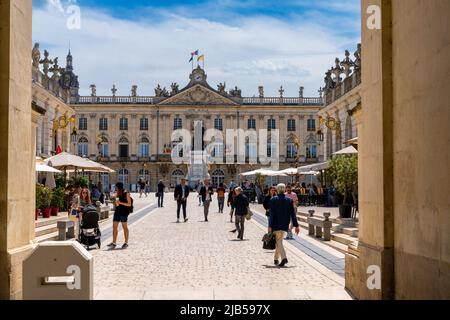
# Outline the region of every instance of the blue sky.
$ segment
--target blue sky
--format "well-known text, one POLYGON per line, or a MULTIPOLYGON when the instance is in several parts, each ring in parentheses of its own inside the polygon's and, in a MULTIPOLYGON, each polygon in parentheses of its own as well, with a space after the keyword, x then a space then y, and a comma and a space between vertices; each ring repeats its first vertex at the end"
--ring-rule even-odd
POLYGON ((360 0, 287 0, 281 1, 263 0, 173 1, 129 0, 33 0, 33 41, 41 42, 41 48, 49 51, 51 56, 59 56, 62 65, 70 40, 76 71, 79 75, 82 94, 88 94, 90 84, 97 84, 97 94, 109 95, 113 83, 119 88, 119 94, 128 95, 132 85, 137 84, 139 95, 152 95, 157 84, 168 87, 173 82, 178 82, 182 88, 187 82, 191 66, 187 62, 191 51, 198 49, 206 55, 205 66, 209 82, 213 87, 220 82, 226 82, 228 89, 237 85, 246 97, 256 95, 259 84, 265 86, 266 95, 276 96, 280 86, 285 87, 285 96, 297 96, 299 86, 304 86, 306 95, 316 95, 323 81, 324 73, 333 63, 335 57, 343 57, 345 48, 354 53, 357 44, 360 40, 360 0), (81 29, 69 30, 66 26, 68 5, 77 4, 81 10, 81 29))

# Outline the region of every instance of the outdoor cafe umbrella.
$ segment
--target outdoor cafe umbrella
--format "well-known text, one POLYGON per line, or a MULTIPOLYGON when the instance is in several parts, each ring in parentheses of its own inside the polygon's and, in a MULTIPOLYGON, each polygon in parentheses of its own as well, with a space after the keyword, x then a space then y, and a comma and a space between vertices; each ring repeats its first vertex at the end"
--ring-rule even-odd
POLYGON ((57 173, 61 173, 63 172, 59 170, 44 164, 36 164, 36 172, 46 172, 57 173))
POLYGON ((115 171, 101 164, 88 159, 84 158, 64 152, 49 158, 43 162, 47 164, 51 161, 53 167, 62 170, 66 172, 81 170, 81 171, 94 172, 105 172, 109 173, 115 171))
POLYGON ((341 150, 334 153, 333 154, 333 155, 337 155, 352 154, 358 154, 358 152, 355 147, 351 146, 349 146, 341 150))

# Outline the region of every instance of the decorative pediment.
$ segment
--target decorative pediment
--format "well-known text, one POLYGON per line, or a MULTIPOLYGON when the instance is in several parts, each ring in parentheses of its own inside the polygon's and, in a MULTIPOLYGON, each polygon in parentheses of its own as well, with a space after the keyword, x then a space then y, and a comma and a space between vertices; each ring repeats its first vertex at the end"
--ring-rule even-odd
POLYGON ((177 94, 160 102, 159 105, 238 105, 238 103, 211 90, 199 84, 192 87, 177 94))

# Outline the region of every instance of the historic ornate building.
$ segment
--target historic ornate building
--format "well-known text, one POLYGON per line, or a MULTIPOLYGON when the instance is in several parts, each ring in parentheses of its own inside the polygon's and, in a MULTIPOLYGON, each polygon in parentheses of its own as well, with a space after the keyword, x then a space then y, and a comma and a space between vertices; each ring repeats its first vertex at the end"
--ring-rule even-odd
MULTIPOLYGON (((171 160, 174 144, 171 140, 172 132, 177 129, 184 129, 194 132, 194 121, 202 121, 204 129, 214 128, 223 132, 224 141, 215 148, 214 157, 223 158, 230 143, 225 139, 227 129, 261 130, 279 130, 279 144, 272 143, 269 138, 265 152, 270 156, 278 146, 279 160, 281 169, 293 166, 322 161, 323 155, 316 135, 319 123, 318 112, 322 106, 322 97, 304 97, 302 86, 297 97, 285 97, 283 87, 280 88, 278 97, 265 97, 263 87, 259 87, 259 97, 242 97, 241 91, 237 87, 227 92, 224 84, 219 84, 215 90, 207 82, 207 76, 203 68, 197 67, 190 76, 190 80, 186 87, 180 89, 178 84, 172 83, 169 90, 158 85, 153 96, 138 96, 137 86, 132 86, 130 96, 116 96, 117 88, 113 86, 111 96, 96 96, 96 85, 91 85, 91 96, 72 96, 71 105, 76 112, 77 143, 74 147, 73 153, 99 161, 116 170, 116 174, 100 176, 105 187, 121 180, 133 190, 139 178, 148 180, 153 190, 160 179, 168 185, 175 185, 180 178, 188 175, 189 167, 185 164, 176 165, 171 160)), ((228 182, 232 179, 236 180, 240 173, 261 167, 263 165, 239 164, 213 164, 208 168, 213 183, 228 182)), ((260 153, 257 145, 246 141, 246 159, 260 153)))
POLYGON ((350 52, 346 49, 345 57, 342 61, 337 57, 335 61, 335 66, 328 70, 325 77, 324 98, 324 108, 319 111, 319 120, 324 138, 324 150, 325 160, 329 159, 333 153, 348 145, 348 141, 358 136, 357 121, 357 111, 361 110, 361 97, 360 93, 361 75, 361 44, 358 44, 357 50, 354 54, 354 61, 350 57, 350 52))
POLYGON ((70 50, 66 60, 66 67, 63 68, 58 65, 58 57, 50 60, 48 51, 45 50, 42 58, 39 43, 35 43, 32 53, 32 106, 36 116, 33 120, 36 125, 35 135, 36 147, 36 155, 46 158, 50 156, 60 147, 61 151, 70 151, 70 120, 74 119, 75 111, 69 106, 70 98, 77 98, 79 86, 77 77, 73 72, 72 56, 70 50))

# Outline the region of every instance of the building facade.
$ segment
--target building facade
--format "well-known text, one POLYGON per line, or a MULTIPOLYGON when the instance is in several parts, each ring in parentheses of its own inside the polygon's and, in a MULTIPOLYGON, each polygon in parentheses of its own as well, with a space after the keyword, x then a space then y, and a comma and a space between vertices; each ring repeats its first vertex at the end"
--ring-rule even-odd
POLYGON ((132 191, 139 179, 147 180, 154 191, 160 179, 168 186, 173 186, 183 177, 188 176, 190 164, 177 164, 172 161, 172 155, 181 152, 172 140, 172 134, 175 130, 183 129, 194 134, 196 122, 201 122, 203 132, 208 129, 215 129, 223 133, 223 138, 213 140, 215 145, 210 154, 216 159, 224 159, 208 165, 208 170, 213 184, 238 180, 240 173, 260 168, 264 165, 248 160, 262 153, 269 155, 279 154, 280 169, 322 161, 324 156, 317 138, 317 132, 319 123, 318 112, 322 107, 322 97, 304 97, 302 86, 297 97, 284 97, 284 89, 280 88, 278 97, 264 97, 264 87, 259 87, 259 97, 242 97, 241 91, 237 87, 227 92, 224 84, 219 84, 215 90, 207 83, 207 75, 200 66, 191 72, 188 84, 182 89, 174 82, 170 87, 170 91, 158 85, 153 96, 138 96, 137 86, 132 86, 130 96, 116 96, 117 88, 113 86, 111 96, 96 96, 96 85, 91 85, 91 96, 75 96, 71 98, 71 106, 76 112, 77 145, 73 145, 72 153, 99 161, 115 170, 115 174, 99 176, 103 186, 109 186, 118 181, 124 182, 132 191), (264 129, 269 131, 279 130, 279 143, 273 143, 269 137, 266 145, 260 146, 248 137, 245 141, 245 163, 234 161, 225 161, 227 150, 232 144, 226 138, 226 129, 242 129, 248 132, 264 129))
POLYGON ((325 160, 329 160, 334 152, 336 152, 349 145, 348 141, 358 137, 358 111, 362 109, 360 92, 361 86, 361 44, 358 44, 357 50, 354 54, 354 61, 350 57, 350 52, 346 49, 345 57, 342 61, 337 57, 335 61, 335 66, 328 70, 325 75, 324 100, 324 107, 318 113, 320 126, 320 130, 324 138, 324 144, 323 144, 325 160))
POLYGON ((70 123, 74 120, 75 110, 69 105, 71 97, 77 98, 79 86, 77 77, 73 72, 72 56, 70 50, 66 60, 66 67, 63 68, 58 65, 58 58, 51 59, 46 49, 42 58, 39 43, 36 43, 32 51, 32 101, 33 109, 40 111, 40 116, 36 118, 35 141, 36 139, 36 155, 45 158, 52 156, 58 149, 61 151, 70 152, 70 136, 71 132, 70 123))

